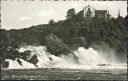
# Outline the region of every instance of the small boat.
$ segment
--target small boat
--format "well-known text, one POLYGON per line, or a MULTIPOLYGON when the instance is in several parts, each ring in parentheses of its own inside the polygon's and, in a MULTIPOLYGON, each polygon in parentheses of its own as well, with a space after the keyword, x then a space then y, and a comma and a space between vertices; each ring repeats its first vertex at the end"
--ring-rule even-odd
POLYGON ((110 66, 112 64, 103 64, 105 63, 101 64, 101 63, 96 65, 101 66, 110 66))

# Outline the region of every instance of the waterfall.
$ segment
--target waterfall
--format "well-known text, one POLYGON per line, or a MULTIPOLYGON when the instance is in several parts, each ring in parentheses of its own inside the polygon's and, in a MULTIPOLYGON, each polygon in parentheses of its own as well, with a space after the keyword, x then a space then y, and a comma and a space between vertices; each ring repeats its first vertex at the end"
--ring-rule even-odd
MULTIPOLYGON (((85 49, 84 47, 80 47, 72 53, 67 55, 63 55, 65 54, 59 56, 55 56, 55 55, 49 53, 46 48, 45 46, 24 46, 19 49, 19 52, 24 52, 28 50, 32 51, 31 52, 30 56, 29 57, 30 60, 35 54, 37 56, 37 60, 36 58, 35 61, 38 60, 36 64, 31 63, 28 61, 26 61, 20 58, 18 58, 15 60, 14 61, 10 59, 6 59, 7 62, 9 62, 9 66, 8 69, 21 69, 38 68, 66 68, 71 69, 69 68, 74 69, 89 69, 100 68, 100 66, 96 65, 101 63, 108 64, 112 64, 109 66, 105 66, 103 67, 111 69, 116 67, 114 66, 113 68, 112 65, 115 65, 114 61, 110 62, 112 60, 108 60, 110 59, 110 55, 109 54, 109 58, 104 55, 106 54, 103 54, 103 52, 98 51, 90 47, 91 48, 85 49), (19 59, 21 63, 20 65, 17 60, 18 59, 19 59), (77 58, 77 59, 73 57, 75 56, 73 56, 74 54, 77 58), (78 60, 78 62, 75 61, 78 60)), ((111 55, 113 59, 113 57, 115 55, 111 55)), ((122 66, 121 68, 123 68, 122 66)))

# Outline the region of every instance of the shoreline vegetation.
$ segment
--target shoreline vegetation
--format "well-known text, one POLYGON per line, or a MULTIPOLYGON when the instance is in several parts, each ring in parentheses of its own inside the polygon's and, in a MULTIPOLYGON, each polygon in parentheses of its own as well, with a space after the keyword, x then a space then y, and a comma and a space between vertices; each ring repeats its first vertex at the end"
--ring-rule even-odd
MULTIPOLYGON (((34 26, 28 27, 30 28, 18 29, 19 30, 13 29, 10 30, 0 29, 0 39, 1 37, 0 44, 1 64, 3 69, 5 67, 9 64, 8 63, 4 61, 7 59, 11 59, 14 60, 17 58, 27 59, 27 55, 31 54, 30 53, 29 51, 23 53, 18 52, 18 49, 23 46, 31 45, 38 46, 46 46, 49 53, 54 54, 52 55, 58 56, 62 54, 68 55, 71 51, 76 49, 79 47, 84 47, 86 48, 93 47, 97 49, 96 45, 107 45, 111 48, 115 48, 113 49, 117 52, 116 54, 120 59, 123 63, 124 60, 126 63, 127 59, 127 43, 128 45, 127 37, 127 33, 128 33, 127 29, 128 25, 127 20, 128 16, 127 16, 124 18, 120 16, 119 16, 116 18, 104 18, 100 19, 95 17, 91 18, 84 18, 75 13, 75 11, 70 12, 70 16, 68 12, 67 14, 67 19, 56 22, 55 23, 53 19, 51 20, 49 20, 49 24, 40 25, 34 26)), ((33 63, 35 62, 30 61, 33 63)), ((36 57, 33 58, 36 59, 36 57)))

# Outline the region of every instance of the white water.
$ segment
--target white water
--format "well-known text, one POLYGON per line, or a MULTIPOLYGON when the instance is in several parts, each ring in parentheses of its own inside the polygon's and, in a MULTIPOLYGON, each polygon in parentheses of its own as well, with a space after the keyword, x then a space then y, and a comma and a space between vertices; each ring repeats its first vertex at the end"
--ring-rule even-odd
POLYGON ((27 69, 34 68, 36 67, 32 64, 23 60, 24 59, 19 59, 22 63, 22 67, 15 59, 15 61, 8 59, 5 60, 8 62, 9 62, 9 66, 8 69, 27 69))
POLYGON ((65 69, 63 68, 72 69, 127 69, 127 64, 117 64, 115 58, 113 57, 114 55, 109 56, 109 58, 108 58, 103 54, 102 53, 104 52, 101 52, 97 51, 92 48, 84 49, 86 48, 81 47, 77 48, 79 49, 75 51, 74 50, 74 55, 76 55, 78 59, 74 58, 72 53, 66 56, 64 55, 59 56, 55 56, 49 53, 46 48, 45 46, 26 46, 21 48, 20 47, 19 52, 23 52, 29 50, 31 51, 31 55, 30 55, 29 59, 34 55, 36 55, 38 60, 40 61, 36 64, 39 67, 35 67, 35 65, 31 63, 27 62, 22 59, 18 59, 22 62, 22 66, 15 60, 16 61, 9 60, 11 59, 7 59, 5 60, 9 62, 9 66, 8 69, 22 69, 39 68, 61 68, 65 69), (99 65, 96 65, 100 63, 111 64, 110 66, 97 66, 99 65), (77 60, 78 62, 75 61, 77 60), (53 60, 50 60, 51 59, 53 60), (115 60, 112 60, 113 59, 115 60))

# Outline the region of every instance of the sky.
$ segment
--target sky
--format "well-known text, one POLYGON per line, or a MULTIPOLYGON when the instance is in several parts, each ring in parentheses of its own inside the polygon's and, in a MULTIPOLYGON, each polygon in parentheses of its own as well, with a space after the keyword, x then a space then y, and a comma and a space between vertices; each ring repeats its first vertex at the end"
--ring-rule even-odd
POLYGON ((116 18, 118 15, 119 9, 120 11, 120 15, 124 17, 126 16, 127 12, 127 1, 81 1, 83 0, 79 1, 37 1, 39 0, 33 1, 20 1, 14 0, 12 1, 8 0, 6 1, 2 1, 1 4, 1 28, 4 29, 8 29, 6 30, 12 29, 16 29, 27 28, 33 26, 35 26, 41 24, 47 24, 50 19, 54 19, 57 23, 57 21, 66 19, 66 16, 68 9, 75 8, 76 13, 82 10, 83 8, 84 7, 88 5, 88 4, 96 9, 101 10, 105 9, 109 10, 110 14, 114 17, 116 18))

